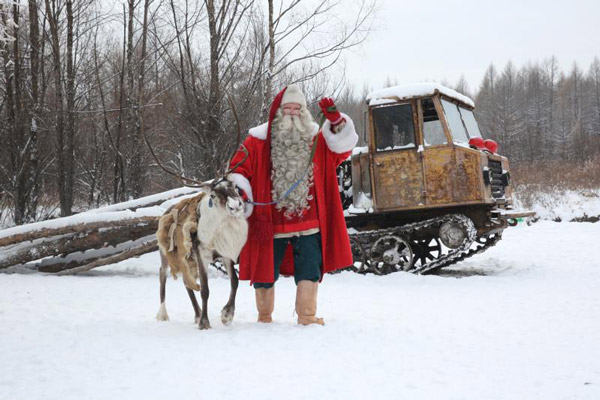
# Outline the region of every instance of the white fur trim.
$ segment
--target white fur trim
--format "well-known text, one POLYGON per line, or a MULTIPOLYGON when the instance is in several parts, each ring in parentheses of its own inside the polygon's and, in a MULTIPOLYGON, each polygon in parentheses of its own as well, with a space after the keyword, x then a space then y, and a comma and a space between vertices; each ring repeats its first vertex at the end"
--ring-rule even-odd
POLYGON ((268 128, 268 122, 250 129, 249 130, 249 134, 254 137, 262 140, 266 140, 267 136, 268 128))
POLYGON ((245 203, 244 206, 244 214, 245 218, 249 218, 251 215, 252 214, 254 205, 250 203, 245 203))
POLYGON ((305 108, 307 107, 306 99, 303 93, 298 85, 294 84, 288 86, 283 96, 281 101, 281 105, 289 103, 296 103, 300 105, 305 108))
POLYGON ((313 132, 312 130, 311 134, 313 137, 317 135, 319 131, 319 125, 317 123, 314 122, 312 123, 313 127, 313 132))
MULTIPOLYGON (((247 178, 241 174, 237 173, 232 173, 228 175, 228 180, 232 182, 244 191, 248 197, 249 201, 253 201, 253 196, 251 184, 247 178)), ((246 219, 252 214, 253 210, 253 205, 249 203, 244 203, 244 212, 246 219)))
POLYGON ((324 138, 330 150, 339 154, 344 153, 353 149, 357 143, 358 139, 353 122, 348 115, 341 113, 341 115, 345 120, 345 125, 339 132, 335 133, 332 131, 331 122, 327 119, 323 125, 322 130, 324 138))

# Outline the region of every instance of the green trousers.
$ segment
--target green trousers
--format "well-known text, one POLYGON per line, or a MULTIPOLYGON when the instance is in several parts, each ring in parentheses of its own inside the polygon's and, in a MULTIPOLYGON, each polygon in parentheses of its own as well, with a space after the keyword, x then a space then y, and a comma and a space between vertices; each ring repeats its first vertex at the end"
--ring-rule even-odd
POLYGON ((255 289, 264 288, 271 288, 279 278, 280 268, 287 246, 291 243, 293 250, 294 272, 294 279, 296 284, 302 280, 308 280, 314 282, 319 281, 321 277, 322 257, 321 234, 317 233, 310 235, 286 238, 278 238, 274 239, 273 247, 274 257, 274 283, 263 283, 255 282, 253 285, 255 289))

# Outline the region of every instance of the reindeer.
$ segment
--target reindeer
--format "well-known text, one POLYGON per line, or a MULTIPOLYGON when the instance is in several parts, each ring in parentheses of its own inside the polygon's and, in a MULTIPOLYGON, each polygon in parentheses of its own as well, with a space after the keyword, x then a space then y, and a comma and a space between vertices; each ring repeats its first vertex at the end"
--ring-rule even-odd
POLYGON ((160 218, 157 236, 161 257, 160 280, 160 308, 156 318, 160 321, 169 320, 165 304, 167 271, 169 267, 174 278, 181 273, 195 313, 195 321, 201 329, 209 329, 210 325, 207 315, 207 303, 209 295, 207 267, 218 258, 221 258, 230 278, 231 286, 229 299, 221 312, 221 320, 224 325, 231 323, 235 310, 235 299, 238 286, 238 278, 233 265, 247 239, 248 225, 244 215, 244 202, 234 183, 227 178, 220 178, 212 183, 200 185, 203 190, 200 194, 183 200, 173 206, 160 218), (202 308, 199 307, 194 291, 201 291, 202 308), (196 284, 199 277, 200 285, 196 284))

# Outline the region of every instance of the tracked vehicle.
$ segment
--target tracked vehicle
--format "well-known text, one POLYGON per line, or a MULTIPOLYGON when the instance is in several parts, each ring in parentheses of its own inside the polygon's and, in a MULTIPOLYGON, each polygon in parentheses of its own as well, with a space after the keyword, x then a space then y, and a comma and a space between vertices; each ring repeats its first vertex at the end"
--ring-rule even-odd
POLYGON ((370 272, 381 274, 403 271, 421 274, 431 273, 488 249, 500 240, 504 229, 516 224, 516 218, 533 216, 533 212, 513 210, 509 164, 507 158, 497 154, 497 143, 483 139, 473 113, 474 107, 473 100, 439 84, 418 84, 392 87, 371 93, 367 96, 368 112, 365 140, 369 145, 354 149, 351 158, 342 164, 338 170, 340 188, 354 259, 354 270, 361 273, 370 272))

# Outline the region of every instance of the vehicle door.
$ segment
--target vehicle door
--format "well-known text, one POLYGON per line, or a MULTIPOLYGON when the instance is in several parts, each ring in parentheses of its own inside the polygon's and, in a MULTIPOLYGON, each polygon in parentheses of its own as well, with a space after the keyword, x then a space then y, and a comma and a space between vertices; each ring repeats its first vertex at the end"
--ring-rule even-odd
POLYGON ((414 102, 388 104, 374 107, 371 111, 371 134, 370 149, 373 159, 373 181, 372 179, 375 206, 378 211, 418 206, 422 204, 423 179, 422 174, 422 164, 417 151, 416 119, 417 115, 414 102))
POLYGON ((449 133, 444 127, 443 121, 440 118, 436 102, 439 102, 438 98, 430 98, 420 99, 419 116, 421 122, 423 142, 422 161, 423 163, 426 198, 425 202, 427 206, 446 204, 452 203, 453 199, 454 157, 454 152, 449 133))

